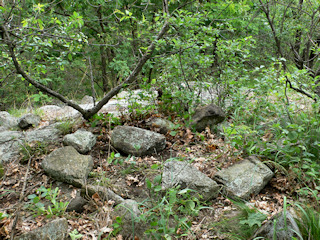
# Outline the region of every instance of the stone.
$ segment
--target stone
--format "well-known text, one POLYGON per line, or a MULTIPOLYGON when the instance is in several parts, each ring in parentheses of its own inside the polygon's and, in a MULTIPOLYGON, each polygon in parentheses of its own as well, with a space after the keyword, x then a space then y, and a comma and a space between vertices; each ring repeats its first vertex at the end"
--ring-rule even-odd
POLYGON ((82 187, 83 184, 89 173, 93 167, 93 161, 91 156, 87 155, 82 155, 77 152, 73 147, 69 146, 57 149, 51 153, 44 159, 42 163, 42 167, 47 174, 57 180, 60 181, 71 184, 77 187, 82 187))
POLYGON ((274 239, 281 240, 296 239, 300 239, 299 234, 301 237, 301 234, 298 226, 294 218, 290 212, 286 211, 285 215, 283 211, 274 216, 269 220, 263 226, 257 230, 253 238, 263 237, 261 238, 263 239, 274 239), (274 238, 274 232, 275 230, 275 234, 276 238, 274 238), (285 220, 286 217, 286 222, 285 220))
POLYGON ((25 115, 19 119, 19 124, 18 124, 21 129, 27 129, 31 127, 37 127, 39 124, 41 120, 40 116, 33 114, 27 114, 25 115))
POLYGON ((47 105, 40 107, 39 110, 40 111, 42 112, 42 118, 45 120, 55 120, 63 114, 63 108, 60 107, 55 105, 47 105))
POLYGON ((155 118, 145 124, 148 126, 159 128, 161 134, 165 134, 169 131, 173 129, 174 129, 175 125, 170 121, 165 119, 159 118, 155 118))
POLYGON ((90 196, 90 197, 96 193, 100 196, 101 199, 105 201, 110 200, 112 200, 116 203, 114 204, 119 204, 123 202, 124 200, 123 198, 115 193, 111 190, 107 188, 102 186, 98 186, 92 185, 89 184, 82 187, 81 192, 81 196, 86 196, 86 195, 90 196))
POLYGON ((23 234, 14 238, 14 240, 63 240, 67 239, 68 235, 68 223, 66 219, 64 218, 61 218, 53 220, 44 226, 23 234))
POLYGON ((92 96, 85 95, 82 99, 80 103, 83 104, 93 104, 94 102, 94 100, 92 96))
POLYGON ((21 146, 23 146, 23 142, 21 139, 23 138, 23 134, 21 132, 15 131, 2 131, 4 132, 0 132, 0 163, 5 162, 12 161, 18 158, 21 146))
POLYGON ((138 207, 138 203, 135 201, 130 199, 126 199, 120 204, 116 206, 114 212, 112 213, 113 217, 113 218, 120 217, 122 221, 121 222, 121 230, 120 232, 122 236, 126 239, 134 239, 138 238, 140 239, 144 239, 143 237, 144 233, 147 228, 147 225, 138 220, 141 213, 138 207))
POLYGON ((88 202, 87 200, 80 196, 80 192, 78 192, 75 198, 71 199, 70 203, 68 205, 66 210, 67 212, 71 212, 74 211, 78 213, 82 213, 84 210, 84 204, 85 206, 88 202))
POLYGON ((58 140, 61 134, 61 132, 58 128, 58 125, 61 123, 56 123, 45 127, 41 128, 33 130, 34 131, 27 131, 24 133, 25 139, 28 142, 38 141, 43 142, 53 142, 58 140))
POLYGON ((71 146, 73 147, 80 153, 85 153, 89 152, 96 143, 96 138, 93 133, 83 130, 79 129, 81 130, 76 131, 75 133, 66 135, 63 139, 64 146, 65 145, 71 146))
POLYGON ((199 132, 204 131, 206 127, 210 127, 210 128, 220 123, 224 120, 226 116, 223 110, 219 107, 213 104, 209 104, 209 105, 202 107, 196 109, 195 112, 192 117, 191 125, 195 130, 199 132))
POLYGON ((226 193, 229 197, 238 197, 243 199, 247 199, 253 194, 258 194, 272 178, 274 174, 269 168, 258 159, 254 156, 250 156, 249 158, 242 161, 222 170, 215 175, 214 179, 218 182, 224 185, 226 193))
POLYGON ((0 114, 0 125, 2 129, 2 130, 6 130, 12 128, 14 128, 18 126, 18 118, 12 116, 7 112, 5 111, 1 111, 0 114))
POLYGON ((218 184, 213 180, 206 175, 201 172, 190 164, 186 162, 178 161, 169 161, 164 164, 162 179, 162 188, 165 190, 171 188, 175 186, 180 185, 182 189, 189 188, 195 191, 202 196, 205 201, 215 198, 219 194, 220 188, 218 184))
POLYGON ((120 151, 125 152, 123 153, 130 154, 136 156, 141 156, 156 153, 161 151, 165 148, 166 144, 165 136, 151 131, 135 127, 127 126, 118 126, 111 132, 111 142, 114 147, 120 151))

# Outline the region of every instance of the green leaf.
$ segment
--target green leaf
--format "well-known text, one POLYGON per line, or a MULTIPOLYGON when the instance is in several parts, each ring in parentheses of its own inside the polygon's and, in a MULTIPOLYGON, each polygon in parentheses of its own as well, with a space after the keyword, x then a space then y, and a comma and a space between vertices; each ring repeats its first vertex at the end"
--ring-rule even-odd
POLYGON ((176 136, 177 132, 178 131, 171 131, 170 134, 172 136, 176 136))
POLYGON ((68 53, 68 58, 71 62, 72 60, 72 54, 70 53, 68 53))

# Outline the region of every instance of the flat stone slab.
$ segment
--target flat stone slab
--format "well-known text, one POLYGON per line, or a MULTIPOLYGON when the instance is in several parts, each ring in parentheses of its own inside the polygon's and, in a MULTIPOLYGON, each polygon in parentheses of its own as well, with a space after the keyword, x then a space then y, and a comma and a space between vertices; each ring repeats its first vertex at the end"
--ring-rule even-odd
POLYGON ((217 182, 222 183, 225 187, 226 194, 231 197, 237 197, 245 199, 249 198, 251 194, 258 194, 266 185, 270 181, 274 174, 269 168, 253 155, 248 158, 241 162, 235 164, 227 168, 222 170, 216 174, 214 178, 217 182))
POLYGON ((213 180, 206 175, 201 172, 190 164, 186 162, 178 161, 171 161, 165 163, 162 177, 162 187, 164 190, 179 185, 181 186, 181 189, 189 188, 196 191, 203 196, 204 200, 209 200, 215 198, 219 194, 220 188, 218 184, 213 180))

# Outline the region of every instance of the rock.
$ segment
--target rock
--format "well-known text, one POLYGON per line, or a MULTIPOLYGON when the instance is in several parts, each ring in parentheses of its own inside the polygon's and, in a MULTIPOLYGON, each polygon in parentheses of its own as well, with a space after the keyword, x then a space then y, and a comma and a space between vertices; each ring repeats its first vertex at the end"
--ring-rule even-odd
POLYGON ((85 185, 87 186, 83 186, 81 190, 81 196, 89 195, 90 197, 94 194, 97 193, 100 197, 101 199, 106 200, 112 200, 116 203, 114 204, 119 204, 123 202, 124 200, 123 198, 115 193, 111 190, 105 187, 101 186, 89 185, 85 185))
POLYGON ((3 162, 7 162, 13 160, 14 160, 19 156, 19 152, 22 145, 23 145, 23 141, 21 139, 23 138, 23 134, 21 132, 15 131, 2 131, 4 132, 0 132, 0 163, 3 162))
POLYGON ((151 131, 135 127, 127 126, 118 126, 111 132, 111 142, 114 147, 119 150, 127 154, 131 154, 135 156, 141 156, 156 153, 161 151, 165 148, 166 144, 165 136, 151 131))
POLYGON ((8 112, 4 111, 1 111, 0 114, 0 125, 2 129, 3 130, 4 130, 16 127, 18 126, 18 118, 11 116, 8 112))
POLYGON ((78 213, 82 213, 84 210, 84 205, 88 203, 88 201, 82 197, 80 196, 80 192, 78 192, 75 198, 72 199, 68 205, 66 210, 67 212, 71 212, 74 211, 78 213))
POLYGON ((78 152, 82 153, 86 153, 90 151, 95 144, 96 142, 96 137, 90 132, 83 130, 79 130, 75 132, 76 133, 66 135, 63 139, 63 143, 66 145, 74 147, 78 152))
POLYGON ((61 148, 56 150, 51 153, 44 159, 42 163, 42 167, 46 173, 57 180, 62 182, 69 183, 77 187, 81 187, 83 185, 84 181, 87 177, 93 166, 92 157, 87 155, 82 155, 77 152, 73 147, 69 146, 61 148))
POLYGON ((42 116, 44 120, 54 120, 59 119, 57 118, 63 114, 63 108, 60 107, 55 105, 46 105, 39 108, 39 109, 43 114, 42 116))
POLYGON ((60 136, 61 132, 58 128, 58 125, 61 123, 56 123, 46 127, 40 128, 33 131, 28 131, 24 133, 25 135, 25 140, 28 142, 38 141, 43 142, 52 142, 58 140, 60 136))
POLYGON ((94 102, 94 100, 92 96, 85 95, 82 99, 80 103, 83 104, 93 104, 94 102))
POLYGON ((295 239, 299 239, 299 234, 301 237, 301 234, 298 226, 292 215, 287 211, 285 215, 284 212, 282 212, 274 216, 266 223, 260 228, 258 229, 253 238, 263 237, 261 238, 263 239, 273 239, 282 240, 295 239), (274 238, 274 232, 275 230, 275 234, 276 238, 274 238), (285 222, 285 218, 286 216, 286 220, 285 222))
POLYGON ((196 109, 194 115, 193 113, 191 125, 196 131, 200 132, 204 130, 208 125, 211 129, 211 127, 220 123, 224 120, 226 116, 223 110, 219 107, 213 104, 212 104, 202 107, 196 109))
POLYGON ((157 127, 155 128, 160 128, 160 132, 161 134, 165 134, 169 131, 173 129, 176 126, 170 121, 165 119, 159 118, 155 118, 145 124, 148 126, 157 127))
POLYGON ((189 188, 195 190, 199 194, 203 196, 204 200, 209 200, 215 198, 219 193, 220 188, 216 182, 195 168, 187 162, 175 161, 165 162, 164 166, 162 178, 162 188, 167 189, 175 186, 180 185, 182 189, 189 188))
POLYGON ((273 176, 273 172, 264 164, 258 159, 254 156, 250 156, 249 158, 239 163, 237 163, 227 168, 222 170, 215 175, 215 180, 225 186, 226 194, 231 197, 235 196, 240 198, 247 199, 249 198, 251 194, 256 194, 260 192, 271 179, 273 176))
POLYGON ((121 236, 122 234, 125 239, 134 239, 139 238, 144 239, 143 236, 144 232, 147 228, 146 224, 143 224, 140 220, 139 222, 139 217, 141 214, 140 210, 138 208, 138 204, 136 201, 129 199, 125 199, 121 204, 117 205, 113 213, 111 214, 115 217, 112 218, 120 217, 121 219, 121 232, 120 230, 121 236))
POLYGON ((25 115, 19 119, 19 124, 18 124, 21 129, 27 129, 31 127, 35 127, 38 126, 41 120, 40 116, 33 114, 27 114, 25 115))
POLYGON ((67 239, 68 235, 68 223, 66 219, 64 218, 60 218, 55 220, 54 220, 44 226, 23 234, 19 236, 14 238, 14 240, 63 240, 67 239))

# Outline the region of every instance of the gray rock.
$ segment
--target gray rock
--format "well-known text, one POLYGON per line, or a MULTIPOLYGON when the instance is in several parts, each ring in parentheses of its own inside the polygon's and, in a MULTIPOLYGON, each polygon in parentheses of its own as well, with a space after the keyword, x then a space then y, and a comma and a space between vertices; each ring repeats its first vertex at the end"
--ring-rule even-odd
POLYGON ((15 160, 19 155, 20 149, 22 145, 23 147, 23 142, 22 137, 23 139, 23 135, 21 132, 15 131, 2 131, 4 132, 0 132, 0 163, 3 162, 7 162, 13 160, 15 160))
POLYGON ((272 171, 264 164, 258 159, 254 156, 250 156, 249 158, 241 162, 235 164, 227 168, 222 170, 215 175, 215 180, 221 183, 225 186, 226 194, 231 197, 235 196, 240 198, 247 199, 249 198, 251 194, 256 194, 260 192, 270 180, 274 175, 272 171))
POLYGON ((36 141, 45 142, 52 142, 58 140, 60 136, 61 132, 57 127, 60 123, 56 123, 46 127, 34 130, 35 131, 28 131, 24 133, 25 135, 25 140, 28 142, 36 141))
POLYGON ((111 190, 105 187, 101 186, 89 185, 85 185, 81 190, 81 196, 83 196, 87 195, 91 197, 93 194, 98 193, 98 194, 102 200, 112 200, 116 203, 114 204, 119 204, 123 202, 124 200, 123 198, 115 193, 111 190))
POLYGON ((127 126, 118 126, 111 132, 111 142, 114 147, 119 150, 127 154, 131 154, 135 156, 141 156, 158 152, 162 151, 165 148, 166 144, 165 136, 151 131, 135 127, 127 126))
POLYGON ((68 236, 68 223, 66 219, 64 218, 61 218, 54 220, 42 227, 36 229, 27 233, 25 233, 19 236, 14 238, 14 240, 65 240, 68 236))
POLYGON ((136 201, 129 199, 125 200, 121 203, 122 204, 117 205, 113 213, 112 212, 113 218, 120 217, 121 217, 122 220, 121 225, 121 232, 120 230, 121 235, 127 239, 134 239, 137 237, 143 239, 143 235, 145 231, 147 228, 146 224, 143 224, 140 220, 139 222, 139 217, 141 214, 140 210, 138 208, 138 204, 136 201))
POLYGON ((13 128, 18 126, 18 118, 11 116, 8 112, 4 111, 1 111, 0 114, 0 125, 3 130, 13 128))
POLYGON ((41 120, 40 116, 33 114, 27 114, 25 115, 19 119, 19 124, 18 124, 21 129, 27 129, 31 127, 35 127, 38 126, 41 120))
POLYGON ((96 142, 96 137, 90 132, 83 130, 79 130, 75 132, 76 133, 66 135, 63 139, 63 142, 65 145, 72 146, 79 152, 82 153, 86 153, 90 151, 95 144, 96 142))
POLYGON ((301 234, 298 226, 292 215, 287 211, 285 215, 284 212, 282 212, 274 216, 266 223, 260 228, 258 229, 253 238, 256 238, 261 237, 264 239, 274 239, 274 232, 275 230, 275 235, 277 240, 284 240, 293 239, 294 236, 295 238, 296 239, 300 239, 299 234, 301 237, 301 234), (285 220, 286 217, 286 222, 285 220))
POLYGON ((202 107, 196 109, 194 115, 192 116, 192 120, 191 125, 196 131, 200 132, 204 130, 208 126, 211 128, 224 120, 226 116, 223 110, 219 107, 213 104, 211 104, 206 106, 202 107))
POLYGON ((88 203, 88 201, 82 197, 80 196, 80 192, 78 192, 75 198, 72 199, 68 205, 66 210, 67 212, 71 212, 74 211, 78 213, 82 213, 84 210, 84 205, 88 203))
POLYGON ((204 200, 209 200, 215 198, 219 193, 220 188, 216 182, 195 168, 187 162, 175 161, 165 162, 164 166, 162 178, 162 188, 167 189, 175 186, 180 185, 182 189, 189 188, 195 190, 199 194, 203 196, 204 200))
POLYGON ((94 102, 94 100, 92 96, 85 95, 82 99, 80 103, 83 104, 93 104, 94 102))
POLYGON ((57 180, 67 183, 69 183, 75 186, 80 187, 83 185, 84 181, 87 177, 93 166, 92 157, 87 155, 82 155, 77 152, 73 147, 69 146, 61 148, 56 150, 51 153, 43 160, 42 165, 43 168, 46 173, 57 180))
POLYGON ((176 126, 170 121, 165 119, 159 118, 155 118, 145 124, 148 126, 150 126, 160 128, 160 133, 165 134, 169 131, 173 129, 176 126))

